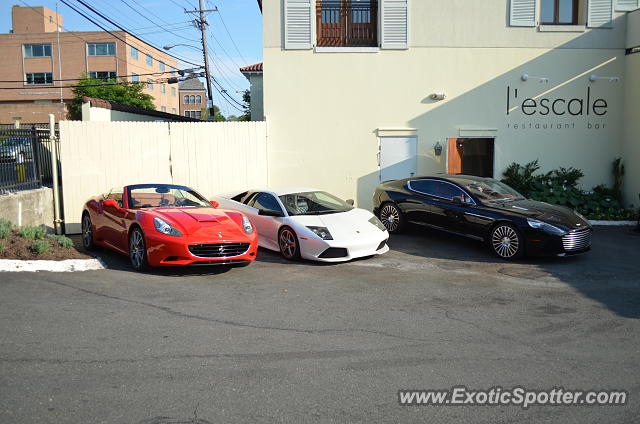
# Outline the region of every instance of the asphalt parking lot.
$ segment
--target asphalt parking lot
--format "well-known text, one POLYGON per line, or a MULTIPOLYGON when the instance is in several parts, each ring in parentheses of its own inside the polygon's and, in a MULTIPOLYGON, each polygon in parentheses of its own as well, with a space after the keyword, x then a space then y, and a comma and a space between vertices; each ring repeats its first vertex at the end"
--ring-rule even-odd
POLYGON ((243 269, 198 268, 139 274, 130 271, 126 259, 104 251, 99 254, 110 270, 63 274, 0 274, 0 423, 119 423, 334 422, 583 423, 588 422, 633 423, 640 414, 640 235, 627 228, 597 228, 592 252, 582 256, 506 263, 492 257, 483 245, 416 228, 390 240, 391 251, 383 256, 336 265, 287 263, 274 253, 261 250, 257 262, 243 269), (475 389, 521 386, 531 389, 621 389, 630 392, 626 406, 535 406, 525 410, 515 406, 398 406, 399 389, 444 389, 461 384, 475 389))

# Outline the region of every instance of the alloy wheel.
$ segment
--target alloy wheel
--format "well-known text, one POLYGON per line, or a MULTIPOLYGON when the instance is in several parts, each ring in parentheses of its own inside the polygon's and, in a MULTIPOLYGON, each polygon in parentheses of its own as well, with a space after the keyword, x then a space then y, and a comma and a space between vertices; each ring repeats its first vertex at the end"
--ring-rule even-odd
POLYGON ((518 254, 520 247, 520 242, 519 237, 515 229, 507 225, 500 225, 493 230, 491 241, 492 247, 495 253, 499 256, 506 259, 514 258, 518 254))
POLYGON ((132 264, 135 269, 141 269, 144 265, 144 257, 145 251, 143 236, 139 229, 133 230, 130 240, 130 256, 132 264))
POLYGON ((297 250, 297 244, 296 237, 292 230, 285 228, 280 233, 279 241, 280 249, 283 255, 288 259, 292 259, 296 256, 297 250))
POLYGON ((383 224, 389 232, 393 232, 399 229, 400 223, 400 212, 396 206, 392 204, 387 204, 380 210, 380 219, 383 224))
POLYGON ((83 246, 86 248, 91 248, 93 245, 93 240, 92 227, 91 220, 88 214, 85 214, 82 221, 82 234, 83 246))

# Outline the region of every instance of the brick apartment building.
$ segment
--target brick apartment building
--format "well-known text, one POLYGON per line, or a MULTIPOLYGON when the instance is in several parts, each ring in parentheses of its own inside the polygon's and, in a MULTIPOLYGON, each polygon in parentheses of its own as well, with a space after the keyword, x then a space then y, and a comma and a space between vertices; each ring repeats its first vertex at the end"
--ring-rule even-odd
POLYGON ((180 114, 186 117, 200 119, 202 118, 202 112, 207 106, 207 100, 206 91, 203 83, 198 78, 192 77, 180 82, 179 86, 180 102, 180 114))
POLYGON ((3 64, 0 68, 0 88, 12 88, 0 90, 0 124, 14 123, 17 119, 23 124, 48 122, 48 113, 56 114, 56 120, 65 119, 68 113, 67 104, 72 98, 72 90, 64 86, 76 83, 78 78, 85 72, 91 77, 100 78, 126 77, 127 81, 145 83, 145 92, 153 96, 157 110, 176 114, 181 112, 177 84, 168 84, 161 81, 177 75, 177 61, 158 49, 140 41, 127 32, 113 31, 123 41, 104 31, 78 32, 64 32, 61 16, 45 7, 29 7, 13 6, 11 10, 12 16, 12 31, 8 34, 0 34, 0 48, 3 64))

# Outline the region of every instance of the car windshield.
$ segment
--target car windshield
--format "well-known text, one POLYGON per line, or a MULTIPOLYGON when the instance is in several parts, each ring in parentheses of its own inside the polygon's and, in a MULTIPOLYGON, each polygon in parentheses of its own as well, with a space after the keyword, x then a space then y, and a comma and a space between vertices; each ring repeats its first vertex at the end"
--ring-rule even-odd
POLYGON ((279 198, 285 207, 289 215, 314 215, 336 213, 348 211, 354 208, 344 201, 328 193, 320 191, 314 191, 312 192, 305 192, 288 194, 279 196, 279 198))
POLYGON ((474 196, 485 202, 495 202, 525 199, 522 195, 507 185, 495 180, 489 179, 485 180, 458 180, 457 183, 461 185, 474 196))
POLYGON ((129 206, 131 209, 160 207, 172 208, 170 207, 212 207, 211 203, 204 198, 192 189, 184 186, 170 185, 138 185, 134 186, 129 186, 129 206))

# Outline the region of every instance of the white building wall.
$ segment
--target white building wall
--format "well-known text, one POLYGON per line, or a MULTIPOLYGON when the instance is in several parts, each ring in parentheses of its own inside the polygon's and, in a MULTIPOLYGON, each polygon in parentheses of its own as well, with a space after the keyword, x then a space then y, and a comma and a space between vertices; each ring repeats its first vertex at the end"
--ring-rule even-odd
POLYGON ((356 198, 360 207, 370 207, 373 190, 379 181, 377 130, 390 128, 415 129, 418 139, 418 172, 422 174, 446 172, 446 139, 459 137, 474 129, 495 135, 495 176, 499 178, 504 168, 512 162, 526 163, 538 158, 544 169, 573 166, 585 171, 584 185, 588 187, 611 182, 611 162, 622 152, 623 96, 624 82, 588 81, 591 74, 622 77, 625 72, 624 48, 626 29, 624 14, 616 13, 613 28, 594 29, 574 28, 575 32, 543 32, 538 28, 508 27, 508 0, 482 0, 415 1, 410 1, 410 49, 369 53, 320 53, 313 50, 282 50, 281 1, 264 2, 264 78, 265 112, 269 124, 271 175, 272 186, 287 185, 293 180, 298 184, 315 186, 331 191, 344 198, 356 198), (509 88, 511 109, 526 98, 571 101, 575 112, 581 100, 583 112, 579 116, 525 115, 519 106, 507 112, 507 92, 509 88), (607 103, 606 115, 594 115, 593 102, 598 98, 607 103), (534 78, 522 82, 522 74, 549 78, 549 83, 540 83, 534 78), (446 101, 434 101, 428 96, 437 92, 447 93, 446 101), (438 142, 445 148, 442 156, 435 156, 433 146, 438 142), (587 115, 587 95, 591 106, 587 115))

